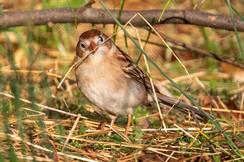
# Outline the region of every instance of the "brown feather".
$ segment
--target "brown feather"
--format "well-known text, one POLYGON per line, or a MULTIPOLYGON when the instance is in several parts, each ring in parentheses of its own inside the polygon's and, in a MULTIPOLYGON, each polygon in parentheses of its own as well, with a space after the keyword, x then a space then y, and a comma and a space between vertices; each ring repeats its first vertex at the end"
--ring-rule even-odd
POLYGON ((90 30, 89 30, 85 32, 80 35, 80 39, 86 39, 93 38, 91 37, 97 36, 102 34, 101 31, 100 31, 96 29, 92 29, 90 30))

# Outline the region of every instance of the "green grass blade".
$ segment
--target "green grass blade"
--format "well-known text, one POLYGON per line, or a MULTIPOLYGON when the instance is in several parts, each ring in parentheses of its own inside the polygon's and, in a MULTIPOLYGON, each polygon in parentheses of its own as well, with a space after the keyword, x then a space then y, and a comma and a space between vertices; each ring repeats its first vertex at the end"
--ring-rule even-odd
POLYGON ((169 8, 169 7, 171 4, 172 0, 168 0, 165 5, 162 6, 162 11, 158 20, 158 22, 160 22, 164 13, 167 8, 169 8))
MULTIPOLYGON (((122 13, 124 8, 125 0, 120 0, 120 7, 119 11, 118 20, 120 21, 122 13)), ((116 33, 118 29, 118 25, 116 24, 115 23, 114 33, 116 33)), ((113 38, 114 42, 116 42, 116 36, 115 34, 113 38)))
POLYGON ((237 30, 234 18, 233 11, 231 5, 232 7, 230 0, 225 0, 225 2, 227 5, 228 9, 232 22, 234 29, 235 34, 237 41, 240 52, 240 58, 242 59, 242 63, 244 60, 244 54, 243 43, 241 39, 238 31, 237 30))

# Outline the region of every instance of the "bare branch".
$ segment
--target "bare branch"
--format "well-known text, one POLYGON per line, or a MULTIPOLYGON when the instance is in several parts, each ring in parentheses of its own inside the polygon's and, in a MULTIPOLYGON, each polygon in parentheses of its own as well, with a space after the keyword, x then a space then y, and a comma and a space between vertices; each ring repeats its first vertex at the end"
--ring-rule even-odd
POLYGON ((158 32, 166 41, 171 43, 177 46, 179 46, 191 52, 204 56, 210 57, 218 61, 228 64, 238 67, 242 69, 244 69, 244 64, 239 63, 232 60, 233 59, 222 58, 217 54, 213 52, 206 51, 202 49, 192 46, 183 42, 169 37, 162 33, 163 32, 158 31, 158 32))
MULTIPOLYGON (((11 27, 22 26, 29 24, 38 25, 42 25, 50 23, 82 23, 105 24, 116 24, 113 20, 107 13, 105 10, 86 7, 78 9, 50 9, 29 11, 17 12, 3 12, 0 16, 0 29, 11 27)), ((141 10, 139 11, 123 11, 123 12, 120 18, 121 23, 126 23, 131 17, 137 13, 139 13, 145 17, 150 23, 155 24, 188 24, 209 27, 217 29, 234 30, 230 17, 204 12, 195 11, 191 10, 166 10, 160 22, 157 22, 161 12, 161 10, 141 10)), ((244 31, 244 22, 236 18, 234 19, 236 28, 239 31, 244 31)), ((132 21, 133 25, 138 26, 142 26, 147 25, 141 19, 137 18, 132 21)), ((111 10, 112 13, 117 17, 119 13, 119 10, 111 10)))

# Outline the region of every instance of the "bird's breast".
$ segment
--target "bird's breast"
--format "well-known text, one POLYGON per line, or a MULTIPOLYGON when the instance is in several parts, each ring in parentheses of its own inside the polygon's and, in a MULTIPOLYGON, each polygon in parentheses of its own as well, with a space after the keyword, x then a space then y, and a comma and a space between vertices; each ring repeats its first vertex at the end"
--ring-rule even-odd
POLYGON ((91 63, 81 64, 76 70, 76 76, 78 85, 80 89, 88 99, 99 107, 115 114, 121 114, 123 115, 127 113, 127 107, 133 107, 144 102, 146 95, 145 87, 137 82, 127 78, 124 74, 120 66, 113 62, 105 62, 103 61, 95 65, 91 63))

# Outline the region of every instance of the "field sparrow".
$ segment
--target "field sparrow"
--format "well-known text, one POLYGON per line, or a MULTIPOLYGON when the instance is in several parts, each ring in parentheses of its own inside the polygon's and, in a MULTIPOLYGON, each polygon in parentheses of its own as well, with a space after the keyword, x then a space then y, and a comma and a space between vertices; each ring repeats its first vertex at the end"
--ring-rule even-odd
MULTIPOLYGON (((147 75, 132 61, 131 57, 126 54, 109 39, 107 35, 96 29, 92 29, 85 32, 80 35, 76 48, 76 54, 75 61, 87 56, 83 62, 75 66, 75 73, 78 86, 80 90, 88 99, 102 110, 108 113, 111 119, 111 127, 118 115, 128 115, 127 131, 131 121, 131 116, 134 107, 148 103, 153 101, 153 97, 152 88, 147 75)), ((182 111, 188 112, 189 111, 193 113, 196 117, 206 121, 207 117, 206 113, 199 110, 196 107, 188 105, 183 102, 159 93, 158 89, 156 87, 157 97, 160 103, 178 108, 182 111)))

